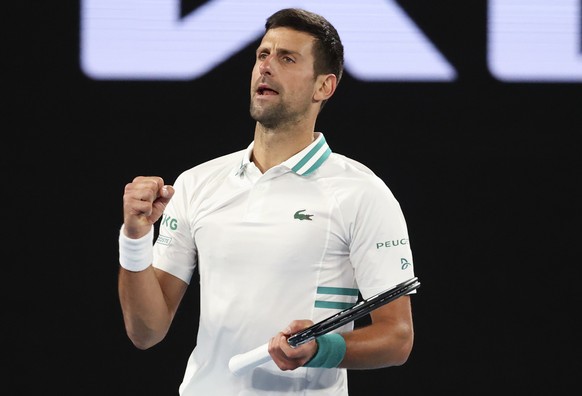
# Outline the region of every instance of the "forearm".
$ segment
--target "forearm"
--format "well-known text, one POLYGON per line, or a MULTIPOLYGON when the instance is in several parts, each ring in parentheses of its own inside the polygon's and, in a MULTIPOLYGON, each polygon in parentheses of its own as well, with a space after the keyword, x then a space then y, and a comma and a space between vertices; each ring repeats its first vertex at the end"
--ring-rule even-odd
POLYGON ((401 365, 406 362, 412 350, 414 335, 409 296, 404 296, 371 313, 372 324, 358 328, 353 331, 342 334, 346 342, 346 353, 339 367, 353 369, 371 369, 401 365))
POLYGON ((408 358, 412 349, 413 339, 412 332, 404 328, 400 329, 393 328, 389 334, 383 334, 375 329, 371 326, 360 328, 348 333, 343 334, 346 344, 346 353, 339 367, 353 369, 372 369, 393 366, 398 366, 404 364, 408 358))
POLYGON ((146 270, 138 272, 131 272, 121 268, 119 273, 118 290, 125 326, 128 336, 137 348, 146 349, 160 342, 166 335, 173 317, 173 313, 169 308, 156 275, 154 268, 150 266, 146 270))

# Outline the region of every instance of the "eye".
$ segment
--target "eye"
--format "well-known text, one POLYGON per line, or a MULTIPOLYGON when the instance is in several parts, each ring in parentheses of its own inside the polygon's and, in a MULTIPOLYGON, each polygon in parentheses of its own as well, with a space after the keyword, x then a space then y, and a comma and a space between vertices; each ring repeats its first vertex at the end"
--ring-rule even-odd
POLYGON ((294 59, 288 56, 284 56, 283 59, 284 62, 287 63, 295 63, 294 59))
POLYGON ((268 55, 266 52, 262 52, 258 54, 257 58, 260 60, 264 60, 268 55))

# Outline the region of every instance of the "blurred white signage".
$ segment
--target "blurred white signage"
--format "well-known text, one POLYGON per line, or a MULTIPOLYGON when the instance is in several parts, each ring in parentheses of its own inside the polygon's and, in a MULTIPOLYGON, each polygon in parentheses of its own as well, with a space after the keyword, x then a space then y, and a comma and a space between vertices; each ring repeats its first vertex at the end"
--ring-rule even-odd
MULTIPOLYGON (((80 59, 83 72, 91 78, 99 80, 192 80, 202 76, 263 36, 265 19, 280 8, 301 7, 322 14, 338 29, 345 47, 345 70, 354 78, 366 81, 454 81, 457 77, 456 70, 396 2, 383 0, 290 1, 256 0, 251 2, 231 0, 209 0, 184 17, 180 17, 180 0, 81 0, 80 27, 80 59)), ((543 80, 582 81, 580 0, 489 0, 488 23, 488 61, 492 76, 505 81, 539 81, 543 80)))
POLYGON ((529 81, 582 82, 582 0, 489 0, 488 7, 488 66, 493 76, 502 81, 529 81))

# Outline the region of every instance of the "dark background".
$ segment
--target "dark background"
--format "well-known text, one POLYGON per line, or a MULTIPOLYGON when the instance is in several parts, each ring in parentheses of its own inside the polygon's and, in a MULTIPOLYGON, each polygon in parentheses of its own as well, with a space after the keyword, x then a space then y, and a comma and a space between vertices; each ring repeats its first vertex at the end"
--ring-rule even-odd
MULTIPOLYGON (((383 178, 399 200, 407 218, 417 275, 422 285, 413 301, 416 338, 414 351, 405 366, 349 373, 351 395, 489 394, 502 391, 523 394, 563 394, 579 384, 580 358, 579 230, 580 198, 579 136, 582 131, 582 85, 578 83, 502 83, 489 74, 486 59, 486 1, 399 2, 459 73, 453 83, 408 82, 364 83, 347 74, 318 121, 317 129, 325 133, 332 150, 363 162, 383 178)), ((254 54, 254 44, 202 78, 184 82, 95 81, 83 75, 79 63, 79 5, 72 2, 39 2, 27 4, 25 23, 14 25, 5 62, 11 69, 4 77, 8 87, 4 136, 5 204, 5 320, 10 395, 45 394, 176 395, 189 353, 194 346, 197 320, 197 285, 192 285, 165 341, 146 352, 135 349, 125 334, 117 297, 117 238, 122 219, 123 186, 137 175, 159 175, 171 183, 180 172, 213 157, 246 147, 251 141, 254 124, 248 115, 248 86, 254 54)))

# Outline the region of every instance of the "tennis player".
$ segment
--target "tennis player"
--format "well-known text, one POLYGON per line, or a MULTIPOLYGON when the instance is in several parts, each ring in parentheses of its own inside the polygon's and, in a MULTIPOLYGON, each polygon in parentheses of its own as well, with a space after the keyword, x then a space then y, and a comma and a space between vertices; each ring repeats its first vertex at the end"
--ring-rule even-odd
MULTIPOLYGON (((289 335, 355 304, 360 294, 365 299, 415 276, 407 228, 400 205, 384 182, 362 163, 333 152, 323 133, 315 130, 316 120, 326 101, 333 97, 343 72, 343 46, 335 28, 322 16, 300 9, 283 9, 267 18, 265 33, 258 47, 250 84, 250 114, 256 122, 253 141, 245 148, 184 170, 171 186, 158 176, 139 176, 126 186, 123 199, 124 222, 119 233, 119 293, 127 334, 137 348, 148 349, 164 339, 195 270, 200 272, 200 314, 196 345, 188 360, 179 390, 181 396, 216 395, 348 395, 347 369, 375 369, 405 364, 413 347, 413 326, 410 295, 406 295, 371 312, 371 324, 354 329, 353 322, 293 349, 286 343, 289 335), (272 360, 238 377, 229 371, 229 359, 267 342, 272 360), (160 228, 154 244, 155 224, 160 228)), ((365 141, 364 133, 355 135, 365 141)))

